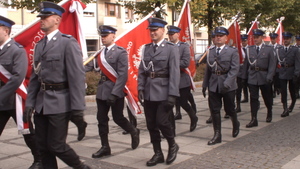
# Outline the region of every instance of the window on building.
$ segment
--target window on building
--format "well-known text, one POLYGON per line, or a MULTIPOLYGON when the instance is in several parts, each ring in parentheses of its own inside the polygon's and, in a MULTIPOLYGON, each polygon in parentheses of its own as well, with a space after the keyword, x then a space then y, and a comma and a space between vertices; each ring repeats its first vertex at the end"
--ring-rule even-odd
POLYGON ((125 9, 125 19, 134 19, 133 16, 133 10, 126 8, 125 9))
POLYGON ((121 17, 120 12, 120 5, 109 3, 105 3, 105 15, 107 16, 116 17, 120 18, 121 17))
POLYGON ((85 12, 84 10, 83 16, 88 17, 94 17, 94 12, 85 12))
POLYGON ((97 46, 98 42, 97 44, 98 40, 86 40, 87 50, 88 52, 97 51, 97 46))

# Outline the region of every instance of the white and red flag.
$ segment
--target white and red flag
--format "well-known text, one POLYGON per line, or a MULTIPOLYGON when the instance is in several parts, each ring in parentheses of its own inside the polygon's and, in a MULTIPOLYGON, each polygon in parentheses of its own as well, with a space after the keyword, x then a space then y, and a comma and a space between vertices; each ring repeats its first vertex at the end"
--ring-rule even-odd
POLYGON ((228 45, 233 46, 235 46, 238 50, 238 51, 240 58, 240 63, 243 63, 243 58, 242 51, 241 42, 240 27, 237 20, 234 20, 234 21, 228 28, 229 33, 228 38, 228 42, 227 40, 228 45))
MULTIPOLYGON (((87 54, 86 43, 84 39, 84 36, 82 28, 82 22, 80 21, 82 18, 83 10, 86 6, 79 0, 64 0, 57 4, 64 8, 65 12, 62 16, 62 20, 59 29, 63 34, 69 34, 76 38, 80 45, 83 53, 83 59, 87 58, 87 54)), ((32 68, 33 58, 34 49, 36 44, 44 37, 44 33, 40 29, 40 25, 39 18, 36 19, 22 30, 16 34, 14 36, 15 41, 22 45, 27 52, 28 60, 28 69, 25 80, 22 85, 27 86, 28 84, 32 68)), ((21 131, 28 128, 28 124, 23 123, 22 117, 23 115, 23 111, 17 111, 17 118, 18 130, 21 131)), ((19 89, 23 90, 20 85, 19 89)), ((24 103, 24 97, 22 97, 23 101, 24 103)), ((18 102, 17 105, 21 105, 18 102)), ((23 133, 26 134, 28 133, 23 133)))
POLYGON ((248 44, 249 46, 254 45, 254 41, 253 32, 254 29, 258 29, 258 26, 259 22, 257 21, 261 14, 259 14, 254 21, 253 21, 251 26, 247 34, 248 36, 248 44))
POLYGON ((277 33, 278 34, 277 43, 278 44, 282 45, 283 41, 283 38, 282 33, 284 32, 284 28, 283 27, 282 22, 284 19, 284 17, 279 18, 281 19, 277 19, 278 25, 275 31, 275 33, 277 33))
POLYGON ((193 79, 194 75, 195 77, 196 70, 196 66, 194 54, 194 50, 192 44, 192 36, 191 31, 192 33, 191 22, 191 17, 189 0, 185 0, 185 4, 184 2, 177 24, 178 22, 178 27, 181 28, 180 34, 179 37, 180 41, 188 43, 190 46, 190 63, 189 67, 183 70, 186 73, 190 76, 191 81, 192 85, 191 87, 194 91, 195 87, 195 85, 193 79))

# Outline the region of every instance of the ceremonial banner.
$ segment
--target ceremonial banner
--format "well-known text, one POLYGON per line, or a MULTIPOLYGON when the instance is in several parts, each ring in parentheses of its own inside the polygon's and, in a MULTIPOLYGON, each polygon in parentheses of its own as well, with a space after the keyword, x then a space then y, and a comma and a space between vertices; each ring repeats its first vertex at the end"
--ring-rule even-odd
POLYGON ((229 31, 228 40, 227 42, 229 46, 235 46, 238 50, 238 51, 240 58, 240 63, 243 63, 243 57, 242 52, 241 41, 240 28, 237 20, 235 20, 232 25, 229 26, 228 31, 229 31))
POLYGON ((254 42, 253 31, 251 30, 258 29, 258 21, 256 20, 254 21, 253 21, 251 26, 247 34, 248 36, 248 44, 249 46, 254 45, 254 42))
POLYGON ((151 17, 152 13, 142 19, 137 25, 133 27, 116 38, 115 43, 120 46, 124 47, 127 51, 128 55, 128 62, 129 66, 128 71, 128 80, 126 84, 126 86, 131 93, 134 99, 134 102, 130 103, 130 99, 127 98, 128 105, 133 115, 138 114, 142 113, 141 112, 140 108, 137 103, 138 101, 137 80, 138 74, 138 70, 141 60, 141 54, 143 45, 151 42, 150 31, 146 28, 148 27, 148 23, 147 19, 151 17))
POLYGON ((192 45, 191 30, 191 20, 190 7, 189 0, 186 0, 184 4, 183 5, 181 12, 179 16, 178 23, 178 27, 181 28, 180 34, 179 37, 180 41, 188 43, 190 47, 190 63, 189 67, 184 70, 186 74, 187 73, 190 76, 192 85, 191 87, 194 91, 195 87, 195 85, 192 77, 194 77, 196 72, 196 65, 195 61, 194 50, 192 45))
POLYGON ((284 28, 283 27, 282 22, 284 19, 284 17, 279 18, 281 19, 277 19, 278 25, 275 31, 275 33, 277 33, 278 34, 277 43, 278 44, 282 45, 283 44, 283 40, 282 33, 284 32, 284 28))
MULTIPOLYGON (((86 6, 79 0, 66 0, 59 3, 58 5, 62 6, 65 10, 65 13, 63 14, 61 23, 59 29, 63 33, 72 35, 79 42, 83 52, 83 59, 87 58, 86 44, 84 38, 80 19, 82 18, 83 10, 86 6)), ((22 85, 24 84, 25 87, 28 85, 30 77, 32 70, 33 56, 35 45, 44 37, 44 33, 40 29, 40 25, 39 18, 38 18, 27 26, 21 31, 14 35, 15 41, 19 43, 23 46, 27 53, 28 61, 28 68, 27 73, 23 84, 22 84, 16 92, 24 89, 23 94, 21 100, 24 104, 26 96, 23 96, 24 94, 27 95, 26 89, 22 85)), ((23 111, 17 111, 16 118, 17 116, 18 130, 21 131, 27 131, 29 125, 27 123, 23 123, 22 117, 23 115, 23 111), (24 127, 24 129, 21 128, 24 127)), ((20 103, 20 99, 17 99, 16 105, 23 105, 20 103)), ((26 132, 21 132, 21 134, 29 134, 26 132)), ((24 106, 23 109, 24 111, 24 106)))
MULTIPOLYGON (((79 20, 83 17, 82 16, 78 16, 83 14, 83 10, 86 6, 79 0, 67 0, 60 2, 58 5, 62 6, 65 10, 65 14, 63 12, 62 19, 59 29, 62 33, 72 35, 79 42, 83 52, 83 59, 87 58, 87 54, 86 43, 84 39, 82 28, 82 22, 79 20)), ((44 33, 40 29, 40 25, 39 18, 37 18, 37 19, 27 26, 21 31, 17 33, 14 37, 15 41, 19 43, 23 46, 27 53, 28 59, 28 69, 25 81, 26 84, 28 84, 32 68, 33 58, 34 49, 36 44, 44 37, 44 33)))

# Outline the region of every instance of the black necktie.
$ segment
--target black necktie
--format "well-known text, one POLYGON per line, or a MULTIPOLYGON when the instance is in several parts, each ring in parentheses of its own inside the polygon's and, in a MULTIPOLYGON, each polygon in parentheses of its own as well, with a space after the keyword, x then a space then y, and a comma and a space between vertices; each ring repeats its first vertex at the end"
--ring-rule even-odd
POLYGON ((217 55, 219 55, 221 48, 217 48, 217 55))
POLYGON ((257 55, 259 52, 259 47, 257 47, 256 49, 257 55))
POLYGON ((247 48, 243 47, 243 50, 246 55, 246 49, 247 48))
POLYGON ((158 46, 156 43, 153 48, 154 52, 155 53, 158 46))
POLYGON ((285 47, 285 51, 287 54, 288 49, 289 48, 285 47))
POLYGON ((107 46, 105 49, 105 54, 104 52, 105 55, 105 57, 108 50, 107 46))
POLYGON ((43 49, 45 49, 46 44, 47 46, 48 39, 46 35, 44 38, 44 44, 43 49))

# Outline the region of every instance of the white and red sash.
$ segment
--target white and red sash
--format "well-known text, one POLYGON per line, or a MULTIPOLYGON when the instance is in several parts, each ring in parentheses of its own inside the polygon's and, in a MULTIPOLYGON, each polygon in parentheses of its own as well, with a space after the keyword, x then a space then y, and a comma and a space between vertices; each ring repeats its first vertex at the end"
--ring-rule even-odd
MULTIPOLYGON (((118 76, 117 72, 114 70, 106 60, 104 54, 103 49, 102 51, 97 58, 99 66, 101 70, 105 75, 107 77, 113 82, 115 83, 118 76)), ((134 99, 132 94, 127 86, 125 84, 124 91, 126 94, 126 101, 127 105, 131 111, 134 116, 136 116, 136 114, 140 114, 141 112, 141 110, 139 106, 135 100, 134 99)))
POLYGON ((190 88, 194 91, 196 87, 194 82, 193 79, 193 78, 189 69, 190 68, 184 68, 186 69, 181 69, 181 71, 182 71, 188 75, 190 79, 191 83, 191 84, 190 88))
MULTIPOLYGON (((24 123, 23 120, 23 111, 25 107, 25 102, 27 94, 27 91, 25 86, 24 79, 22 83, 16 91, 16 116, 18 132, 20 134, 30 134, 29 125, 29 123, 24 123)), ((7 83, 11 77, 12 76, 11 73, 6 70, 1 64, 0 67, 0 79, 5 83, 7 83)))

